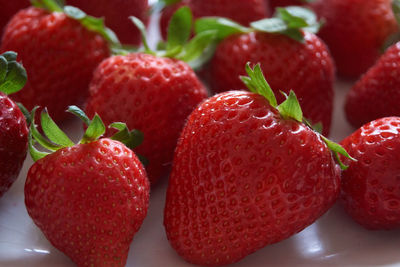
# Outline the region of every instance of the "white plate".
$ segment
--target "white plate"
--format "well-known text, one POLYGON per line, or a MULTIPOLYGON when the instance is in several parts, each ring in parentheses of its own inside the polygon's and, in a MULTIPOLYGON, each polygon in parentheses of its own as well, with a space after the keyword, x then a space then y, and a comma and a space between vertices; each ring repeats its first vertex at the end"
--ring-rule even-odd
MULTIPOLYGON (((233 266, 320 266, 324 265, 337 266, 400 266, 400 231, 367 231, 352 221, 344 212, 341 207, 337 205, 315 223, 300 233, 280 243, 268 246, 245 258, 233 266)), ((0 200, 0 267, 28 266, 33 267, 75 266, 68 258, 51 246, 28 216, 24 204, 23 187, 27 171, 33 161, 28 157, 18 180, 6 194, 0 200)), ((166 238, 163 226, 163 211, 167 182, 165 181, 152 189, 149 213, 140 230, 135 237, 130 250, 127 266, 153 267, 160 266, 192 266, 179 257, 170 246, 166 238)), ((331 138, 338 142, 354 130, 346 122, 343 112, 343 100, 346 92, 350 86, 350 82, 337 82, 336 87, 335 111, 331 138)), ((71 122, 64 126, 76 141, 82 131, 80 122, 71 122)))

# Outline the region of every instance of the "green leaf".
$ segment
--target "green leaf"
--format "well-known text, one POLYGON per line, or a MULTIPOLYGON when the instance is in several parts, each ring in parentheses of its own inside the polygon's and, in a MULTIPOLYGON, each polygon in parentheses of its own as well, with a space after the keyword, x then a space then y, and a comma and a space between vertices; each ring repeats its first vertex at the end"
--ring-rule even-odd
POLYGON ((31 113, 30 113, 22 103, 18 102, 16 103, 19 108, 23 114, 26 120, 28 126, 31 125, 32 121, 31 113))
POLYGON ((268 101, 272 107, 277 107, 277 101, 275 96, 271 88, 265 78, 263 74, 259 63, 253 68, 255 69, 251 69, 250 64, 251 63, 246 63, 246 71, 249 77, 243 76, 240 77, 250 91, 261 95, 265 97, 268 101))
POLYGON ((288 29, 288 27, 284 21, 282 19, 278 18, 266 18, 268 19, 264 19, 257 21, 253 22, 249 25, 253 28, 258 31, 272 33, 277 33, 282 32, 288 29))
POLYGON ((128 147, 131 149, 133 149, 137 147, 143 142, 144 136, 142 132, 138 130, 135 129, 131 131, 130 132, 126 124, 121 122, 117 122, 115 123, 110 124, 109 128, 114 128, 118 130, 118 132, 111 137, 111 139, 119 141, 123 143, 128 147))
POLYGON ((13 51, 8 51, 0 55, 3 56, 8 62, 15 61, 17 60, 17 53, 13 51))
POLYGON ((174 49, 179 46, 183 47, 184 44, 189 40, 191 33, 193 16, 191 11, 189 7, 185 6, 176 11, 172 17, 168 27, 167 46, 167 52, 174 49))
POLYGON ((85 112, 78 107, 73 105, 68 107, 67 112, 71 113, 78 117, 88 126, 90 125, 91 121, 85 113, 85 112))
POLYGON ((207 47, 208 47, 213 44, 214 41, 217 33, 217 32, 213 30, 211 31, 205 31, 198 34, 186 45, 184 47, 183 54, 179 55, 177 58, 183 61, 188 62, 193 61, 197 59, 201 56, 202 56, 207 47))
POLYGON ((30 132, 28 136, 28 140, 29 152, 34 162, 38 161, 39 159, 43 158, 49 154, 50 153, 41 152, 37 150, 34 146, 34 141, 32 137, 32 133, 30 132))
POLYGON ((303 114, 300 105, 296 96, 294 92, 291 90, 288 97, 285 93, 286 98, 287 97, 285 101, 280 104, 277 108, 282 116, 285 118, 290 118, 295 120, 299 122, 303 122, 303 114))
MULTIPOLYGON (((7 67, 6 74, 2 81, 0 81, 0 91, 5 93, 6 94, 11 94, 16 92, 22 89, 26 83, 27 79, 27 74, 23 66, 19 63, 15 61, 8 61, 7 63, 7 67)), ((2 62, 0 66, 2 68, 4 68, 4 60, 1 60, 2 62)), ((4 76, 4 70, 2 70, 0 75, 4 76)), ((6 58, 3 55, 2 59, 6 58)))
POLYGON ((304 36, 301 30, 297 29, 287 29, 286 31, 282 32, 282 33, 291 38, 299 42, 304 43, 304 36))
POLYGON ((175 4, 181 2, 181 0, 161 0, 158 2, 160 2, 166 5, 167 6, 175 4))
POLYGON ((41 114, 41 123, 42 129, 45 134, 49 140, 53 142, 55 144, 59 145, 63 147, 70 147, 75 145, 62 130, 58 127, 56 123, 52 120, 47 111, 47 109, 44 109, 41 114))
POLYGON ((78 21, 87 29, 100 35, 112 45, 115 46, 120 46, 120 43, 117 37, 113 31, 105 26, 103 18, 96 18, 88 15, 84 12, 76 7, 70 6, 65 6, 63 10, 65 14, 69 17, 78 21))
POLYGON ((198 34, 202 32, 212 30, 217 31, 216 38, 219 40, 225 39, 227 37, 234 34, 247 33, 252 31, 252 30, 241 25, 231 20, 225 18, 211 17, 205 17, 196 20, 195 25, 195 32, 198 34))
POLYGON ((63 12, 62 6, 60 4, 61 2, 54 0, 31 0, 33 6, 40 8, 45 9, 51 12, 63 12))
POLYGON ((153 54, 154 56, 154 53, 150 48, 148 44, 146 35, 147 33, 146 28, 142 21, 136 17, 132 16, 129 17, 129 18, 139 30, 141 34, 142 40, 143 45, 145 49, 145 52, 149 54, 153 54))
POLYGON ((89 143, 97 139, 104 134, 106 129, 104 124, 100 117, 96 114, 90 123, 81 141, 82 144, 89 143))
POLYGON ((277 11, 279 16, 286 24, 288 28, 298 28, 296 29, 302 28, 308 26, 308 24, 306 20, 301 16, 298 15, 304 15, 300 12, 299 11, 297 15, 295 10, 290 9, 290 7, 286 8, 279 8, 278 6, 277 11), (292 12, 289 11, 292 10, 292 12))
POLYGON ((0 56, 0 83, 1 85, 4 81, 7 74, 8 68, 8 62, 6 58, 2 56, 0 56))
POLYGON ((61 148, 62 147, 58 145, 48 141, 45 137, 43 137, 41 133, 37 130, 37 127, 35 123, 35 118, 36 110, 38 109, 37 105, 36 107, 32 109, 30 116, 32 120, 30 124, 29 131, 30 129, 30 134, 34 139, 36 141, 43 147, 49 150, 50 151, 55 151, 61 148))
POLYGON ((392 3, 392 10, 395 16, 395 18, 397 22, 397 24, 400 24, 400 0, 393 0, 392 3))
POLYGON ((345 170, 349 167, 345 165, 344 165, 339 156, 337 155, 340 154, 344 156, 344 157, 348 158, 353 161, 357 161, 357 160, 350 156, 346 150, 340 145, 332 141, 321 135, 322 140, 326 143, 327 147, 333 152, 335 158, 340 166, 342 170, 345 170))

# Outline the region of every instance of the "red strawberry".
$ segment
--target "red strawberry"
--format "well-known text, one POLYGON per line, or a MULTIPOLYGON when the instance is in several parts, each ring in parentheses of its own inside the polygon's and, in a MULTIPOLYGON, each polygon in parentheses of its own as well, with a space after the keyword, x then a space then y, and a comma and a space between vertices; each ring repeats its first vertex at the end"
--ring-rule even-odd
POLYGON ((399 76, 400 70, 399 66, 400 62, 400 42, 389 48, 373 67, 371 67, 368 71, 351 89, 347 94, 345 109, 348 121, 354 126, 358 127, 372 120, 388 116, 400 116, 400 109, 399 105, 400 99, 400 93, 398 89, 400 86, 400 78, 399 76))
MULTIPOLYGON (((190 66, 181 60, 167 58, 141 53, 135 53, 124 56, 117 56, 111 57, 102 62, 96 70, 90 86, 90 94, 86 110, 90 116, 96 112, 108 123, 114 121, 125 121, 129 127, 138 129, 144 133, 144 142, 136 151, 148 159, 149 163, 146 167, 150 181, 153 184, 169 170, 177 140, 187 117, 196 106, 207 97, 207 90, 199 80, 190 66)), ((190 34, 190 25, 186 33, 187 39, 190 34)), ((190 12, 186 7, 183 12, 190 12)), ((150 53, 156 52, 145 50, 150 53)), ((171 46, 171 51, 175 51, 171 46)), ((190 56, 194 54, 192 50, 190 56)))
POLYGON ((53 113, 56 120, 62 120, 66 115, 64 111, 68 105, 82 103, 88 93, 88 86, 94 69, 104 58, 108 57, 110 53, 106 39, 106 35, 103 36, 87 29, 78 21, 70 17, 72 14, 61 13, 61 8, 56 9, 57 12, 50 12, 41 8, 32 7, 20 11, 14 16, 6 28, 0 49, 2 51, 13 50, 18 52, 21 59, 28 71, 29 80, 23 91, 16 94, 14 98, 24 104, 28 109, 32 109, 35 105, 46 106, 53 113))
POLYGON ((325 23, 319 35, 327 44, 331 51, 339 73, 346 76, 356 77, 365 72, 369 67, 373 65, 378 58, 386 40, 391 35, 398 30, 396 20, 391 7, 392 0, 318 0, 311 4, 313 8, 320 17, 324 19, 325 23))
POLYGON ((332 143, 301 122, 302 118, 301 109, 292 90, 287 100, 277 107, 275 96, 262 76, 261 70, 258 65, 254 71, 248 69, 249 77, 244 78, 249 89, 257 93, 241 91, 231 91, 219 94, 210 98, 197 107, 190 116, 180 138, 177 146, 167 193, 167 197, 164 215, 164 223, 168 239, 173 248, 187 261, 201 265, 219 266, 236 262, 266 245, 278 242, 302 230, 316 220, 334 204, 339 192, 339 181, 340 172, 327 145, 332 143), (289 111, 288 106, 295 107, 289 111))
POLYGON ((269 16, 270 13, 268 7, 264 2, 264 0, 245 0, 247 1, 239 0, 182 0, 184 1, 179 1, 173 5, 167 6, 163 11, 160 20, 160 28, 163 39, 166 39, 167 35, 167 28, 170 20, 174 12, 179 8, 183 6, 187 6, 190 7, 195 18, 198 18, 208 16, 217 16, 229 18, 244 25, 249 25, 250 22, 269 16))
POLYGON ((131 22, 130 24, 128 17, 133 16, 137 17, 143 21, 147 22, 149 10, 148 9, 148 0, 100 0, 66 0, 66 4, 78 7, 90 15, 98 17, 104 17, 106 25, 116 32, 121 42, 130 44, 139 45, 141 41, 140 32, 131 22))
POLYGON ((281 7, 297 5, 303 5, 307 3, 308 2, 312 2, 312 0, 311 1, 309 0, 265 0, 266 3, 269 4, 271 10, 275 10, 277 7, 281 7))
POLYGON ((28 130, 24 115, 14 102, 6 95, 17 91, 22 88, 26 81, 26 72, 16 61, 16 54, 12 52, 8 52, 0 55, 0 197, 7 191, 18 176, 19 173, 26 156, 28 143, 28 130))
MULTIPOLYGON (((42 129, 53 143, 50 143, 31 125, 31 133, 39 143, 45 147, 56 151, 49 155, 43 155, 30 146, 31 154, 35 162, 29 170, 25 186, 25 202, 28 213, 50 242, 69 257, 79 266, 125 266, 129 247, 134 235, 138 231, 147 212, 149 197, 149 183, 144 169, 141 163, 134 153, 119 141, 106 138, 98 139, 106 129, 100 118, 96 115, 89 126, 82 141, 76 145, 53 123, 45 111, 42 115, 42 129)), ((112 125, 126 131, 121 123, 112 125)))
MULTIPOLYGON (((238 76, 246 74, 241 66, 249 62, 259 62, 264 73, 268 79, 275 93, 282 91, 288 93, 290 89, 294 90, 299 99, 306 117, 314 123, 322 122, 325 136, 329 134, 332 115, 334 91, 333 92, 334 68, 328 49, 320 39, 312 33, 299 31, 300 42, 283 34, 262 32, 263 22, 270 20, 265 20, 252 24, 257 30, 249 33, 237 34, 230 36, 220 43, 211 62, 211 68, 210 81, 212 89, 216 92, 244 89, 238 76)), ((278 102, 283 101, 283 96, 279 96, 278 102)), ((306 10, 298 8, 290 10, 306 10)))
POLYGON ((347 212, 355 221, 368 229, 391 229, 400 227, 400 167, 399 163, 400 153, 400 117, 386 117, 371 122, 363 126, 351 135, 342 141, 342 144, 353 157, 359 161, 351 162, 348 170, 344 171, 342 177, 342 201, 347 212))
POLYGON ((12 16, 20 10, 22 9, 30 6, 30 1, 28 0, 11 0, 13 1, 7 0, 0 0, 0 36, 2 35, 3 29, 6 25, 12 16))

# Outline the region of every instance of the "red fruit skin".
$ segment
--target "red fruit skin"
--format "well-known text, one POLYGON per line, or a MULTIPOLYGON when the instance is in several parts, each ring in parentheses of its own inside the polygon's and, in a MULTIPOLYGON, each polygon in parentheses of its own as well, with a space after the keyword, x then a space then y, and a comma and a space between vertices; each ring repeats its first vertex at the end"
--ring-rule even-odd
POLYGON ((339 194, 340 170, 332 159, 331 153, 318 135, 309 128, 290 119, 285 121, 267 102, 261 95, 243 91, 230 91, 211 97, 196 108, 190 116, 180 138, 176 149, 172 172, 170 177, 164 214, 164 223, 168 239, 173 248, 186 260, 194 264, 216 266, 233 263, 269 244, 278 242, 302 230, 316 220, 332 206, 339 194))
POLYGON ((23 163, 26 157, 28 142, 28 130, 25 117, 15 103, 6 95, 0 92, 0 198, 6 192, 17 178, 21 169, 23 163))
POLYGON ((29 170, 25 186, 25 202, 28 213, 50 242, 69 257, 79 266, 125 266, 130 243, 146 215, 149 201, 149 183, 144 168, 134 153, 119 142, 108 139, 102 139, 92 143, 64 148, 37 161, 29 170))
POLYGON ((347 160, 345 162, 349 167, 342 175, 342 184, 341 201, 348 214, 358 223, 368 229, 374 230, 383 229, 389 230, 400 227, 400 169, 399 161, 400 155, 400 117, 386 117, 371 122, 363 126, 341 142, 343 146, 348 152, 353 157, 358 161, 355 162, 347 160))
POLYGON ((334 73, 334 66, 328 50, 322 41, 316 35, 304 32, 305 44, 300 43, 285 36, 261 33, 250 33, 241 35, 235 35, 226 39, 218 46, 214 57, 211 62, 211 72, 210 76, 212 89, 216 92, 245 89, 245 87, 239 76, 246 75, 244 67, 248 61, 254 64, 260 63, 265 76, 280 102, 285 100, 280 91, 288 93, 291 89, 296 93, 303 110, 305 117, 315 123, 322 122, 324 135, 329 136, 332 116, 334 93, 333 89, 334 73))
POLYGON ((141 36, 139 31, 129 18, 130 16, 134 16, 138 18, 146 24, 148 23, 149 17, 148 0, 66 0, 67 4, 78 7, 90 15, 97 17, 104 17, 106 26, 110 28, 115 32, 122 43, 137 45, 140 45, 141 41, 141 36))
POLYGON ((160 28, 163 39, 165 40, 167 36, 167 30, 170 19, 176 10, 185 5, 190 7, 193 13, 194 18, 198 18, 208 16, 216 16, 229 18, 243 25, 248 26, 250 22, 259 20, 269 16, 270 12, 268 7, 263 0, 245 0, 247 1, 239 0, 184 0, 182 1, 163 9, 160 20, 160 28))
POLYGON ((390 116, 400 116, 400 93, 398 89, 400 88, 400 53, 400 43, 397 43, 389 48, 382 57, 378 60, 376 64, 370 68, 366 74, 362 76, 360 80, 351 88, 346 97, 345 110, 348 121, 355 127, 359 127, 366 123, 379 118, 390 116))
POLYGON ((344 76, 351 77, 357 77, 367 71, 367 69, 373 65, 380 55, 380 52, 385 42, 391 34, 394 34, 398 29, 394 15, 391 8, 392 0, 318 0, 310 4, 319 17, 324 19, 325 23, 318 35, 326 42, 331 52, 337 67, 338 73, 344 76))
POLYGON ((30 6, 30 1, 28 0, 11 0, 13 1, 7 0, 0 0, 0 37, 3 32, 3 30, 6 25, 13 15, 22 9, 30 6))
POLYGON ((271 10, 273 11, 278 7, 282 7, 298 5, 304 5, 306 1, 298 0, 265 0, 266 3, 269 4, 271 10))
POLYGON ((100 62, 110 54, 107 42, 99 35, 87 30, 78 22, 69 18, 64 13, 49 13, 42 9, 32 7, 20 11, 14 16, 6 28, 1 44, 0 51, 16 51, 28 74, 28 81, 24 89, 12 96, 16 101, 22 102, 29 111, 35 106, 47 107, 56 121, 62 120, 67 116, 65 111, 68 106, 81 104, 88 95, 88 88, 93 71, 100 62))
POLYGON ((94 73, 94 78, 90 86, 90 96, 87 104, 86 111, 89 116, 93 116, 97 112, 106 124, 117 121, 127 122, 129 129, 137 129, 143 132, 145 141, 134 151, 148 159, 149 163, 146 168, 150 182, 154 184, 169 171, 177 141, 186 119, 194 108, 207 97, 207 90, 198 79, 192 69, 185 63, 176 59, 161 58, 145 54, 138 53, 125 56, 114 56, 103 61, 94 73))

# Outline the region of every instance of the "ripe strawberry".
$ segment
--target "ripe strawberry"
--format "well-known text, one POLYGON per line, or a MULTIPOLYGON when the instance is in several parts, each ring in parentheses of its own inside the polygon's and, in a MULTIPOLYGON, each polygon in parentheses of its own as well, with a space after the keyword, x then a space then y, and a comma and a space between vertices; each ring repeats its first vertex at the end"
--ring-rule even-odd
POLYGON ((349 163, 349 168, 343 172, 342 179, 342 201, 347 212, 355 221, 368 229, 391 229, 400 227, 400 168, 399 164, 400 152, 400 117, 386 117, 371 122, 363 126, 351 135, 342 141, 342 144, 353 157, 359 161, 349 163))
POLYGON ((137 17, 143 21, 148 21, 148 0, 100 0, 66 0, 66 4, 78 7, 90 15, 98 17, 104 17, 106 25, 115 31, 121 42, 129 44, 138 45, 141 43, 140 33, 136 27, 130 23, 128 17, 133 16, 137 17))
POLYGON ((381 50, 389 36, 398 30, 396 20, 391 7, 392 0, 318 0, 311 4, 319 17, 323 18, 325 22, 319 35, 327 44, 334 58, 339 74, 351 77, 356 77, 367 71, 368 68, 373 65, 378 58, 381 50))
MULTIPOLYGON (((20 58, 27 69, 30 78, 23 91, 16 94, 14 98, 24 104, 28 109, 32 109, 35 105, 46 106, 53 113, 56 120, 62 120, 66 115, 64 111, 68 105, 82 103, 88 93, 88 87, 94 68, 105 58, 110 54, 106 38, 111 38, 105 28, 97 27, 99 34, 84 27, 81 22, 87 25, 93 20, 82 13, 70 8, 65 9, 66 14, 53 0, 46 0, 41 8, 31 7, 20 11, 13 17, 5 30, 0 49, 2 51, 13 50, 19 53, 20 58), (50 7, 54 8, 49 11, 43 8, 50 7), (48 4, 52 2, 55 6, 48 4), (70 18, 73 16, 78 19, 70 18)), ((94 25, 99 26, 97 21, 94 25)))
POLYGON ((186 260, 194 264, 216 266, 233 263, 267 245, 281 241, 302 230, 316 220, 333 205, 339 193, 340 171, 334 161, 329 147, 338 146, 315 132, 303 123, 301 109, 292 90, 286 102, 277 107, 275 96, 263 77, 259 64, 253 71, 248 67, 248 73, 251 78, 245 77, 244 81, 253 92, 231 91, 219 94, 210 98, 197 107, 190 116, 180 138, 177 146, 167 193, 167 197, 164 215, 164 223, 168 239, 173 248, 186 260))
POLYGON ((112 138, 97 139, 106 131, 104 125, 97 115, 90 122, 80 109, 75 112, 89 124, 88 128, 81 142, 75 145, 57 126, 51 119, 46 112, 41 112, 42 123, 41 127, 51 142, 47 141, 31 123, 31 133, 37 142, 46 148, 54 152, 48 155, 38 151, 30 144, 30 150, 32 157, 36 162, 29 169, 25 186, 25 202, 28 213, 50 242, 69 257, 79 266, 125 266, 130 244, 134 235, 140 227, 146 215, 149 201, 149 183, 144 169, 141 163, 134 153, 123 144, 116 139, 124 135, 126 141, 133 136, 122 123, 111 124, 121 131, 112 138))
POLYGON ((20 10, 22 9, 30 6, 30 1, 28 0, 12 0, 14 1, 6 0, 0 0, 0 37, 2 33, 4 28, 12 16, 20 10))
MULTIPOLYGON (((199 103, 207 97, 207 90, 199 80, 190 66, 178 58, 183 59, 187 57, 176 55, 178 59, 174 59, 150 55, 155 53, 147 48, 145 52, 151 54, 134 53, 123 56, 114 56, 103 61, 95 71, 93 80, 90 85, 90 95, 86 109, 89 116, 97 112, 108 123, 114 121, 125 121, 129 127, 138 129, 144 133, 145 138, 143 144, 136 151, 148 159, 149 163, 146 167, 150 181, 153 184, 169 170, 177 140, 187 117, 195 107, 199 103)), ((188 39, 190 35, 190 24, 186 29, 186 34, 179 30, 177 34, 183 33, 188 39)), ((175 51, 173 46, 168 42, 169 51, 175 51)), ((190 12, 187 8, 183 8, 181 14, 190 12)), ((192 49, 188 55, 192 57, 195 53, 192 49)), ((196 36, 191 43, 197 42, 196 36)), ((186 21, 180 20, 186 25, 186 21)))
POLYGON ((24 115, 17 106, 7 95, 15 92, 21 89, 24 85, 26 81, 26 73, 22 66, 16 62, 16 54, 12 52, 7 52, 0 55, 0 198, 6 192, 17 178, 26 156, 28 143, 28 130, 24 115))
POLYGON ((354 85, 348 93, 346 100, 345 108, 347 119, 353 126, 358 127, 372 120, 388 116, 400 116, 400 108, 398 103, 400 102, 400 94, 398 89, 400 86, 400 79, 399 75, 400 71, 399 67, 400 61, 400 42, 399 42, 388 49, 377 62, 374 66, 370 68, 366 74, 362 76, 360 80, 354 85))
MULTIPOLYGON (((311 11, 302 8, 292 7, 278 11, 278 15, 281 22, 286 24, 288 28, 284 27, 281 32, 277 32, 275 28, 270 28, 271 18, 252 23, 252 29, 237 29, 236 33, 243 33, 230 36, 220 43, 211 62, 210 75, 210 82, 212 89, 216 92, 221 92, 229 90, 238 90, 244 88, 238 76, 246 74, 241 66, 249 62, 259 62, 264 73, 268 79, 275 93, 282 91, 288 93, 290 89, 294 90, 299 99, 306 117, 314 123, 322 122, 324 135, 329 135, 332 115, 334 93, 333 89, 334 73, 334 67, 328 49, 318 37, 312 33, 288 26, 299 19, 303 19, 302 27, 316 26, 316 21, 311 11), (305 14, 311 18, 304 19, 299 16, 305 14), (294 32, 295 35, 286 36, 294 32), (291 17, 287 17, 287 12, 291 17)), ((284 98, 280 96, 277 101, 281 102, 284 98)), ((198 26, 202 26, 203 22, 199 21, 198 26)), ((210 21, 204 20, 205 24, 210 21)))
POLYGON ((270 8, 272 11, 276 9, 278 7, 283 7, 297 5, 303 5, 309 2, 312 2, 312 0, 265 0, 266 3, 269 4, 270 8))
POLYGON ((192 11, 195 18, 210 16, 217 16, 229 18, 244 25, 249 25, 250 22, 267 17, 270 13, 268 7, 264 2, 264 0, 249 0, 245 1, 239 0, 185 0, 181 1, 177 1, 172 5, 167 6, 162 12, 160 20, 160 28, 163 39, 166 39, 168 25, 172 16, 175 11, 183 6, 188 6, 192 11))

